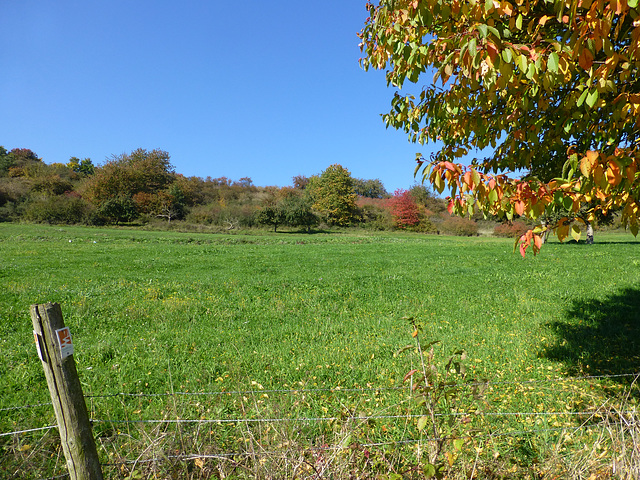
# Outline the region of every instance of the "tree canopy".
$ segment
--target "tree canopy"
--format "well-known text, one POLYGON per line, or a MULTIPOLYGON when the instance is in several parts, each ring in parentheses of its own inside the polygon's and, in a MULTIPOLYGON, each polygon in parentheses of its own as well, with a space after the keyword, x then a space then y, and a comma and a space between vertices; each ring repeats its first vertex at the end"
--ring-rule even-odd
POLYGON ((318 212, 329 225, 346 226, 352 223, 356 215, 357 208, 356 203, 356 194, 354 189, 353 180, 349 171, 337 163, 326 168, 319 176, 315 176, 311 178, 306 188, 313 202, 313 209, 318 212))
POLYGON ((90 180, 87 186, 86 192, 87 197, 98 203, 119 196, 131 197, 140 192, 154 194, 168 186, 174 179, 174 169, 170 162, 170 157, 167 152, 160 150, 149 151, 142 149, 137 149, 130 153, 114 156, 102 166, 90 180))
MULTIPOLYGON (((414 143, 440 142, 441 148, 427 160, 418 154, 416 171, 440 193, 450 189, 449 211, 462 215, 481 212, 511 219, 519 215, 533 219, 550 218, 560 209, 575 213, 587 205, 589 219, 619 209, 623 223, 637 236, 640 211, 640 80, 640 0, 381 0, 378 5, 367 3, 369 16, 361 33, 362 67, 385 70, 388 84, 401 88, 406 80, 416 83, 425 75, 433 76, 418 95, 395 93, 389 113, 383 116, 386 125, 405 131, 414 143), (465 165, 460 162, 470 153, 492 152, 465 165)), ((582 228, 567 216, 548 226, 562 240, 570 234, 578 240, 582 228)), ((522 255, 530 245, 535 253, 541 248, 541 226, 518 238, 522 255)))
POLYGON ((357 195, 369 198, 388 198, 389 195, 380 179, 367 179, 353 178, 353 184, 354 190, 357 195))

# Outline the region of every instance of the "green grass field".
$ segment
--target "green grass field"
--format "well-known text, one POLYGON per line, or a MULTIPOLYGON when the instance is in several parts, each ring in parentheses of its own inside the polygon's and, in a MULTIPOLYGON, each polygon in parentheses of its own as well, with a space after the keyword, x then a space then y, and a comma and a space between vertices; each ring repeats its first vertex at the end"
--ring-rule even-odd
MULTIPOLYGON (((393 356, 399 348, 412 342, 410 325, 402 317, 413 316, 423 325, 421 339, 442 341, 435 348, 439 357, 459 348, 466 350, 469 378, 483 378, 496 383, 487 394, 489 412, 571 411, 617 399, 630 377, 546 382, 559 377, 623 374, 637 371, 640 363, 640 243, 630 235, 597 235, 595 245, 547 243, 538 257, 513 254, 513 240, 347 232, 311 234, 208 235, 116 229, 0 224, 0 371, 0 433, 54 424, 51 406, 12 410, 8 408, 49 401, 46 383, 33 341, 29 308, 32 303, 58 302, 73 336, 75 359, 93 419, 221 418, 256 417, 332 417, 344 411, 374 415, 407 410, 407 390, 394 390, 413 366, 411 356, 393 356), (201 396, 163 397, 101 397, 113 393, 225 392, 256 391, 256 395, 201 396), (265 390, 297 390, 285 394, 265 390), (540 381, 529 386, 523 380, 540 381)), ((392 441, 416 432, 414 426, 388 420, 368 429, 366 437, 392 441)), ((25 441, 16 436, 0 437, 5 473, 16 465, 8 460, 25 441)), ((496 422, 494 429, 535 427, 541 419, 514 420, 510 417, 496 422)), ((236 441, 232 423, 222 436, 214 435, 228 450, 236 441)), ((96 434, 106 436, 119 428, 109 423, 95 423, 96 434)), ((541 421, 560 426, 575 425, 575 419, 562 416, 541 421)), ((322 435, 324 426, 312 426, 309 435, 322 435)), ((58 472, 43 462, 42 473, 58 472)))

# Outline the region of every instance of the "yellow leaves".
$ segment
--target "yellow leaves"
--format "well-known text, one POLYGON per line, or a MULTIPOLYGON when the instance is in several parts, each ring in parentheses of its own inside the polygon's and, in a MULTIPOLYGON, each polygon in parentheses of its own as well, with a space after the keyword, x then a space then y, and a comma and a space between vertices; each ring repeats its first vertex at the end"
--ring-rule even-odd
POLYGON ((504 1, 500 3, 499 11, 500 13, 510 17, 513 15, 513 6, 508 2, 504 1))
POLYGON ((571 66, 569 62, 565 56, 560 56, 559 61, 559 69, 562 74, 566 76, 571 74, 570 73, 570 68, 571 66))
POLYGON ((599 153, 594 151, 589 150, 584 158, 580 162, 580 170, 583 175, 588 178, 592 175, 594 169, 598 161, 599 153))
POLYGON ((539 25, 542 26, 544 26, 547 22, 549 20, 553 18, 552 16, 547 15, 543 15, 540 19, 539 21, 539 25))
POLYGON ((573 239, 577 242, 580 240, 581 234, 581 230, 579 226, 575 223, 571 226, 571 235, 573 239))
POLYGON ((423 430, 427 425, 429 418, 426 416, 422 416, 418 421, 417 427, 419 431, 423 430))
POLYGON ((474 169, 471 169, 472 178, 474 186, 475 186, 479 185, 481 181, 481 177, 478 171, 474 169))
POLYGON ((454 465, 456 458, 457 457, 450 452, 446 452, 445 455, 445 456, 450 467, 451 467, 454 465))
POLYGON ((603 167, 599 162, 595 167, 593 171, 593 177, 595 184, 601 186, 603 185, 604 175, 604 171, 603 167))
POLYGON ((609 4, 611 9, 616 15, 620 15, 623 11, 627 5, 627 4, 626 0, 610 0, 609 4), (624 1, 624 6, 623 4, 624 1))
POLYGON ((438 193, 442 193, 444 191, 445 185, 444 180, 443 180, 441 175, 440 175, 439 171, 435 170, 432 174, 432 178, 431 180, 435 188, 438 193))

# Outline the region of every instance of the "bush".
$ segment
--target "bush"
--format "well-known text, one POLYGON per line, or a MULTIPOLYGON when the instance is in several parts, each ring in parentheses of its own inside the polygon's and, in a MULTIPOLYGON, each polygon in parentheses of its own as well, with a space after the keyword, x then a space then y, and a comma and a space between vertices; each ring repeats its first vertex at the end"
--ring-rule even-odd
POLYGON ((371 203, 365 203, 360 207, 361 213, 361 226, 366 229, 378 231, 389 230, 393 229, 393 220, 390 212, 387 208, 371 203))
POLYGON ((395 227, 400 229, 415 228, 420 222, 420 211, 416 201, 408 190, 398 189, 394 192, 394 196, 389 200, 389 204, 391 211, 395 227))
POLYGON ((14 220, 19 217, 19 211, 15 203, 10 201, 3 203, 0 207, 0 222, 5 222, 14 220))
POLYGON ((132 198, 123 195, 108 199, 100 204, 97 211, 100 221, 104 220, 107 223, 115 223, 130 222, 139 216, 132 198))
POLYGON ((517 221, 503 223, 499 225, 497 225, 494 229, 493 235, 499 237, 513 238, 518 237, 524 234, 529 228, 526 223, 520 220, 515 220, 517 221))
POLYGON ((420 223, 411 229, 416 232, 430 234, 437 234, 439 233, 438 229, 434 223, 430 219, 425 216, 421 216, 420 223))
POLYGON ((220 205, 220 203, 214 203, 193 207, 185 219, 187 223, 220 226, 230 229, 241 227, 248 228, 256 226, 257 222, 255 213, 256 207, 249 205, 220 205))
POLYGON ((440 225, 440 230, 445 234, 459 236, 474 236, 478 235, 478 226, 476 222, 467 218, 457 217, 453 216, 445 219, 440 225))
POLYGON ((38 192, 47 195, 61 195, 66 192, 73 190, 73 185, 70 181, 63 179, 58 175, 54 175, 37 179, 33 184, 32 189, 34 192, 38 192))
POLYGON ((37 197, 31 200, 25 205, 24 218, 28 220, 41 223, 60 224, 68 224, 91 223, 90 218, 93 212, 93 207, 83 199, 75 195, 59 195, 55 196, 49 196, 37 197))

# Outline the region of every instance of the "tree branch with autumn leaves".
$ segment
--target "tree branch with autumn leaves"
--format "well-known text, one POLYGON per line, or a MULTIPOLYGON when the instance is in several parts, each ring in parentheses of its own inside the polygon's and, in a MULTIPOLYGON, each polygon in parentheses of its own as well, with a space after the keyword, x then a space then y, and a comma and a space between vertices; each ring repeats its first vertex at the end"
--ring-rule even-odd
MULTIPOLYGON (((439 149, 428 162, 419 154, 417 172, 440 193, 450 189, 450 212, 462 215, 480 211, 510 219, 520 215, 531 219, 556 218, 559 212, 578 213, 585 222, 599 214, 620 210, 623 223, 636 235, 638 231, 640 108, 640 11, 636 0, 382 0, 377 4, 367 3, 370 16, 361 32, 362 68, 386 70, 387 83, 400 89, 406 80, 416 83, 427 75, 432 76, 418 96, 395 92, 389 114, 382 115, 387 126, 406 131, 410 140, 421 144, 436 143, 439 149), (462 159, 474 151, 493 150, 490 156, 464 167, 462 159), (519 179, 504 172, 519 172, 519 179)), ((540 237, 543 230, 553 230, 561 241, 570 235, 579 238, 580 226, 562 217, 557 222, 538 227, 517 240, 523 255, 530 245, 536 254, 542 244, 540 237)))

